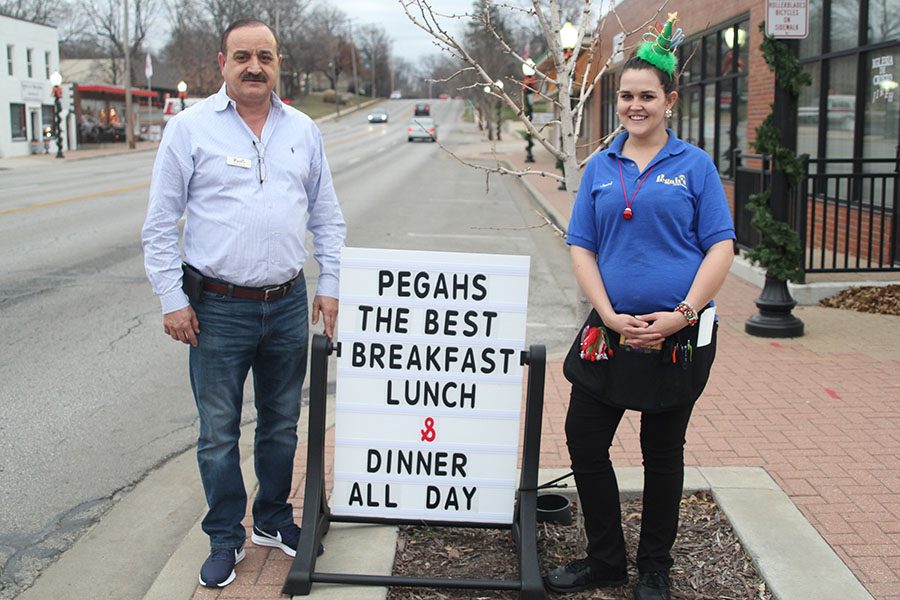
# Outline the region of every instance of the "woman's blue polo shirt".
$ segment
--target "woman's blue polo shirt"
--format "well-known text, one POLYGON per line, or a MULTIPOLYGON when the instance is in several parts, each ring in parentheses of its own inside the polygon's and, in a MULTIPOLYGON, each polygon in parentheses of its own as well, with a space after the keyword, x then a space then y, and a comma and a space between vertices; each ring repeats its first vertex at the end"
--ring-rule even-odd
POLYGON ((634 161, 620 154, 628 133, 619 134, 608 149, 591 158, 584 172, 568 228, 567 243, 585 248, 597 255, 597 261, 606 291, 617 313, 641 314, 672 309, 685 298, 707 250, 717 242, 736 238, 729 206, 716 167, 706 152, 677 138, 670 129, 669 140, 641 174, 634 161), (649 173, 631 205, 633 215, 629 221, 623 218, 626 202, 620 177, 619 160, 621 164, 626 192, 630 200, 643 177, 649 173))

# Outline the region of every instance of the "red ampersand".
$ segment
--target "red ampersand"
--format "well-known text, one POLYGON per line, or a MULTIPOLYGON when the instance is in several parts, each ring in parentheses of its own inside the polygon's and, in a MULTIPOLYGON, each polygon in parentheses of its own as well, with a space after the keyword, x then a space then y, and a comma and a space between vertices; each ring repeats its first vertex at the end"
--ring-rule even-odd
POLYGON ((436 432, 434 428, 434 418, 429 417, 424 421, 425 429, 420 430, 421 436, 421 441, 432 442, 436 439, 436 432))

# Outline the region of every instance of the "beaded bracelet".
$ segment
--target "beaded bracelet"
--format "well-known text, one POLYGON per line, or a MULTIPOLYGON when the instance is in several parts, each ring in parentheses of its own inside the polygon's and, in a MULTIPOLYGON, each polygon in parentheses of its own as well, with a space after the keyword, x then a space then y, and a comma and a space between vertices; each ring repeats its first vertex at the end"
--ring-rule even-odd
POLYGON ((676 306, 674 310, 682 314, 687 321, 689 326, 693 326, 697 324, 698 320, 697 314, 693 307, 689 303, 682 301, 676 306))

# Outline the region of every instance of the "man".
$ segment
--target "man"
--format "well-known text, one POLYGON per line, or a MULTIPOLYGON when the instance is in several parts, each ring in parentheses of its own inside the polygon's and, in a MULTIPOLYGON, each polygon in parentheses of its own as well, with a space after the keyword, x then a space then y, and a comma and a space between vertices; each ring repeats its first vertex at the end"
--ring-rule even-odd
POLYGON ((209 509, 202 526, 210 538, 211 552, 198 577, 202 586, 223 587, 235 578, 234 566, 244 557, 246 494, 240 470, 238 445, 243 385, 252 367, 257 415, 254 452, 259 488, 253 507, 253 542, 295 555, 299 533, 288 501, 297 436, 301 390, 306 368, 308 337, 308 306, 302 267, 308 254, 305 248, 306 231, 312 232, 315 257, 321 268, 312 309, 312 323, 323 320, 325 335, 332 337, 338 309, 339 253, 345 238, 346 226, 337 201, 319 130, 307 116, 281 102, 273 92, 281 62, 275 31, 259 20, 242 20, 234 23, 223 33, 218 61, 225 83, 216 94, 178 114, 167 125, 153 169, 148 212, 142 235, 147 275, 162 305, 164 331, 175 340, 189 344, 190 379, 200 419, 198 463, 209 509), (179 245, 178 221, 184 213, 184 276, 179 245))

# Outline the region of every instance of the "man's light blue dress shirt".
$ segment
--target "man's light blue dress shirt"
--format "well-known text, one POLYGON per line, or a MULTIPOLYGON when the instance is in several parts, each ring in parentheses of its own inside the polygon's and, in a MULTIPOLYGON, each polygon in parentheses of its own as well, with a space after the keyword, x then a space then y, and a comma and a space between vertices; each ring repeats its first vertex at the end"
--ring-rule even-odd
POLYGON ((184 260, 207 276, 242 286, 257 287, 282 284, 296 277, 309 255, 305 246, 307 231, 312 232, 315 257, 320 266, 317 295, 338 297, 339 260, 347 229, 335 193, 319 129, 308 116, 283 103, 273 93, 270 111, 259 140, 239 115, 223 84, 219 92, 179 113, 167 123, 153 168, 147 217, 142 232, 146 271, 154 292, 160 297, 164 314, 189 306, 181 286, 182 276, 178 221, 184 213, 184 260))

